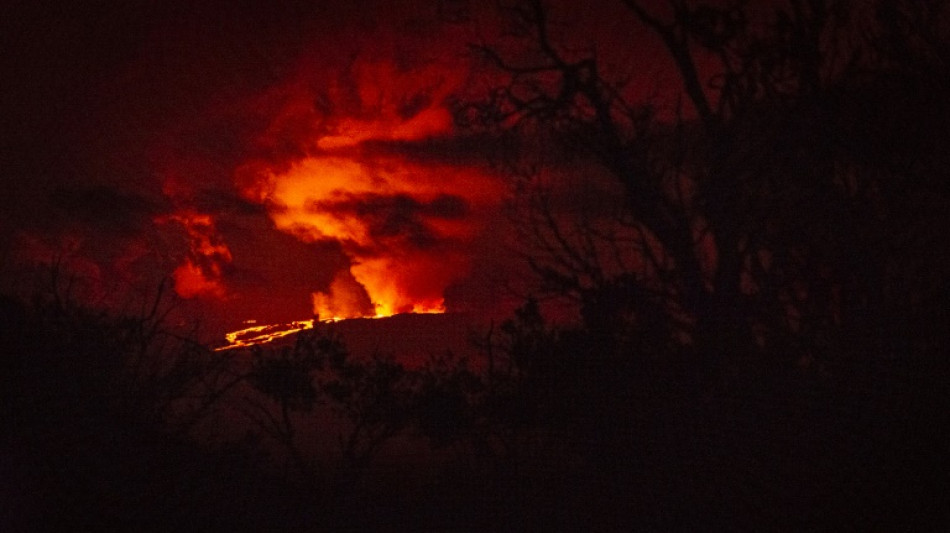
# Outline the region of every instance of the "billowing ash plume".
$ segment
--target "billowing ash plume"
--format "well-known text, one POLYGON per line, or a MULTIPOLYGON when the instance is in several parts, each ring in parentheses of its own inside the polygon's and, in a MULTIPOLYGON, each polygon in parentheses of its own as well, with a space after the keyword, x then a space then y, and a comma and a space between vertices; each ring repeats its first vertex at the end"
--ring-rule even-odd
POLYGON ((276 228, 306 242, 337 242, 351 262, 348 269, 336 273, 328 288, 313 291, 314 314, 322 318, 389 315, 404 312, 444 312, 444 289, 469 273, 471 243, 477 236, 486 215, 500 200, 500 187, 484 170, 426 153, 424 147, 440 145, 432 140, 449 138, 456 132, 445 100, 462 81, 465 72, 437 58, 423 56, 410 61, 406 57, 358 57, 334 73, 336 77, 327 82, 324 71, 316 75, 306 73, 286 86, 279 106, 268 99, 273 119, 258 141, 259 153, 239 167, 235 181, 246 200, 265 206, 276 228))

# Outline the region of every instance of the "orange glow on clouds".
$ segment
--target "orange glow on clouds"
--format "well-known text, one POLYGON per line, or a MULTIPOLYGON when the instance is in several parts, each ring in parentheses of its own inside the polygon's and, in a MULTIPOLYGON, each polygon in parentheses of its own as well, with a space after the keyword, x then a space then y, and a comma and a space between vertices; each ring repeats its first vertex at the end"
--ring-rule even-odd
POLYGON ((189 252, 183 263, 176 268, 172 275, 176 292, 183 298, 203 297, 221 299, 226 298, 226 289, 222 280, 225 267, 232 262, 232 256, 228 247, 217 235, 212 217, 206 214, 201 214, 188 210, 183 210, 177 213, 160 218, 156 221, 160 223, 173 221, 182 225, 189 238, 189 252))
POLYGON ((306 158, 282 173, 269 173, 261 177, 266 184, 259 199, 268 206, 270 215, 277 228, 306 241, 337 240, 352 259, 349 275, 338 275, 327 291, 313 293, 314 312, 321 317, 385 316, 402 312, 431 312, 444 310, 442 293, 448 284, 467 273, 469 259, 460 245, 472 239, 479 229, 470 212, 496 200, 498 191, 483 184, 487 180, 470 170, 442 167, 429 167, 391 158, 366 163, 336 156, 306 158), (363 290, 374 305, 369 313, 359 301, 363 290))
POLYGON ((501 189, 483 170, 440 162, 437 154, 425 161, 426 154, 410 156, 400 153, 400 146, 422 146, 428 140, 453 136, 452 116, 443 102, 464 79, 460 68, 437 62, 400 68, 394 61, 356 62, 320 96, 324 112, 301 106, 301 101, 315 99, 302 96, 300 85, 293 86, 285 107, 277 113, 259 145, 272 148, 259 158, 248 160, 236 173, 237 184, 245 199, 265 205, 276 228, 307 242, 336 241, 350 260, 349 270, 338 272, 328 288, 311 293, 314 314, 321 319, 384 316, 408 312, 445 312, 443 292, 449 284, 468 274, 471 260, 467 246, 480 231, 480 216, 500 201, 501 189), (321 126, 286 128, 295 113, 321 126), (295 150, 284 149, 289 143, 299 147, 295 150), (381 142, 390 150, 378 150, 381 142))
POLYGON ((322 319, 342 319, 360 317, 368 314, 372 311, 367 308, 364 296, 365 290, 349 273, 338 273, 330 285, 327 292, 317 291, 312 294, 312 299, 314 315, 322 319))
POLYGON ((350 88, 351 95, 337 83, 328 93, 327 98, 341 100, 358 100, 358 106, 333 106, 338 107, 350 107, 349 115, 335 120, 327 133, 316 140, 316 146, 324 151, 354 146, 361 142, 376 139, 412 141, 450 133, 452 128, 452 117, 448 110, 441 104, 462 81, 464 73, 457 68, 450 68, 438 62, 415 65, 410 68, 398 69, 393 61, 364 61, 354 65, 352 78, 356 88, 350 88))

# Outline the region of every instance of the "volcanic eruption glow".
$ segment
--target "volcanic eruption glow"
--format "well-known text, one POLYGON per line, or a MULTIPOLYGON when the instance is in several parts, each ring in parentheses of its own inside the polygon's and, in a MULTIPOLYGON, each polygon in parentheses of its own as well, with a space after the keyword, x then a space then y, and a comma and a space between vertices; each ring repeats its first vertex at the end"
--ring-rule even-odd
POLYGON ((475 235, 478 225, 468 216, 473 204, 482 201, 467 188, 465 173, 457 170, 430 168, 392 159, 368 164, 334 156, 309 158, 296 163, 285 174, 268 174, 266 191, 260 199, 267 207, 276 227, 306 241, 334 240, 339 242, 352 260, 348 273, 338 274, 328 290, 313 293, 314 313, 321 317, 335 316, 346 317, 388 315, 403 312, 433 312, 443 310, 443 289, 454 279, 465 274, 469 261, 459 245, 475 235))
MULTIPOLYGON (((479 235, 487 213, 498 206, 502 193, 501 185, 484 169, 454 161, 438 141, 452 138, 456 132, 445 100, 462 81, 457 71, 443 64, 398 66, 396 61, 356 62, 343 74, 315 97, 303 84, 289 84, 269 126, 257 141, 259 150, 235 170, 235 185, 244 200, 264 207, 275 229, 309 244, 335 243, 350 263, 330 276, 331 282, 310 292, 315 321, 330 321, 360 317, 375 318, 404 313, 445 313, 444 289, 469 273, 471 266, 471 242, 479 235)), ((230 347, 266 342, 273 333, 268 326, 257 326, 228 334, 230 347)), ((312 327, 313 321, 298 321, 289 330, 312 327)))

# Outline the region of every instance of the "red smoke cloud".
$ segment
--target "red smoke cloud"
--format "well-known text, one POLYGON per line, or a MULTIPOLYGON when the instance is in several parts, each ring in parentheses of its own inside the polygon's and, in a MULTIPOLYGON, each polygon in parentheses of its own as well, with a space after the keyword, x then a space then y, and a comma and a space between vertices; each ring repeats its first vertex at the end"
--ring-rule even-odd
POLYGON ((163 223, 172 221, 181 224, 189 238, 189 251, 183 263, 174 270, 172 277, 175 283, 175 290, 182 298, 207 297, 222 299, 226 298, 226 291, 222 278, 225 269, 232 260, 232 256, 228 247, 217 235, 212 217, 206 214, 201 214, 188 210, 183 210, 174 214, 157 218, 156 222, 163 223))
POLYGON ((183 261, 178 265, 172 273, 176 293, 183 298, 208 298, 223 300, 227 297, 224 275, 233 258, 229 248, 217 231, 213 215, 199 211, 192 206, 195 194, 194 189, 178 173, 170 173, 163 181, 162 192, 176 207, 174 212, 155 217, 154 222, 160 225, 176 223, 184 230, 188 240, 188 250, 183 261))
POLYGON ((238 169, 236 182, 245 199, 265 206, 276 228, 307 242, 337 241, 351 261, 348 271, 338 272, 328 289, 313 292, 314 313, 321 318, 390 315, 403 312, 444 312, 444 290, 454 281, 467 275, 470 267, 470 244, 480 230, 485 214, 500 202, 500 186, 482 170, 440 160, 440 153, 426 153, 427 142, 453 136, 453 122, 445 101, 464 79, 465 71, 441 61, 421 63, 379 59, 356 61, 342 69, 329 84, 310 88, 297 81, 284 88, 285 99, 259 143, 263 155, 248 161, 238 169))
POLYGON ((406 312, 443 312, 446 289, 465 279, 472 270, 474 243, 485 238, 483 229, 498 213, 504 186, 486 170, 473 140, 459 138, 448 104, 471 81, 472 67, 462 58, 468 36, 458 34, 458 27, 425 18, 413 19, 404 13, 378 25, 359 17, 316 35, 312 45, 300 47, 298 62, 284 61, 282 72, 244 91, 231 88, 189 119, 169 128, 151 149, 154 169, 163 177, 162 192, 173 210, 153 219, 159 226, 184 231, 189 248, 172 273, 180 297, 224 301, 237 314, 253 312, 287 299, 291 289, 321 318, 383 316, 406 312), (300 246, 285 246, 290 235, 300 246), (306 261, 294 260, 300 254, 311 254, 306 261))

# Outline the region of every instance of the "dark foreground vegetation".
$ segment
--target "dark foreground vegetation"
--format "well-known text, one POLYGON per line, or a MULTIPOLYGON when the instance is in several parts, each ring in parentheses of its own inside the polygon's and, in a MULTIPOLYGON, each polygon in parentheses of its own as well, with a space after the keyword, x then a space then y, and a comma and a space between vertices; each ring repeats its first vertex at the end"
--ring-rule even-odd
POLYGON ((26 304, 7 297, 3 300, 2 519, 5 531, 70 530, 295 530, 299 531, 577 529, 887 529, 938 530, 948 522, 946 432, 950 427, 949 371, 943 348, 948 301, 940 304, 905 335, 890 337, 899 347, 922 346, 887 357, 857 358, 826 367, 758 361, 714 379, 687 353, 629 352, 623 359, 603 351, 605 341, 591 327, 547 327, 532 300, 480 344, 483 356, 469 365, 448 355, 412 369, 381 355, 356 358, 327 330, 303 332, 289 345, 224 355, 172 334, 154 316, 116 317, 49 298, 26 304))
POLYGON ((950 52, 947 11, 941 2, 882 0, 872 2, 790 1, 759 11, 742 2, 671 2, 654 12, 653 2, 623 1, 641 30, 661 40, 681 79, 683 97, 672 107, 625 101, 623 86, 588 48, 558 41, 557 10, 533 1, 507 8, 511 42, 473 46, 490 71, 486 90, 459 97, 458 122, 475 136, 503 138, 510 152, 494 154, 514 182, 511 208, 537 279, 537 295, 571 301, 579 313, 572 326, 552 326, 532 298, 509 320, 478 334, 479 357, 465 361, 448 354, 412 368, 385 354, 352 355, 330 329, 301 333, 288 345, 220 355, 163 326, 161 302, 129 318, 73 304, 56 286, 28 301, 8 297, 0 301, 2 364, 2 530, 11 530, 540 530, 946 530, 950 516, 950 404, 948 222, 950 52))

